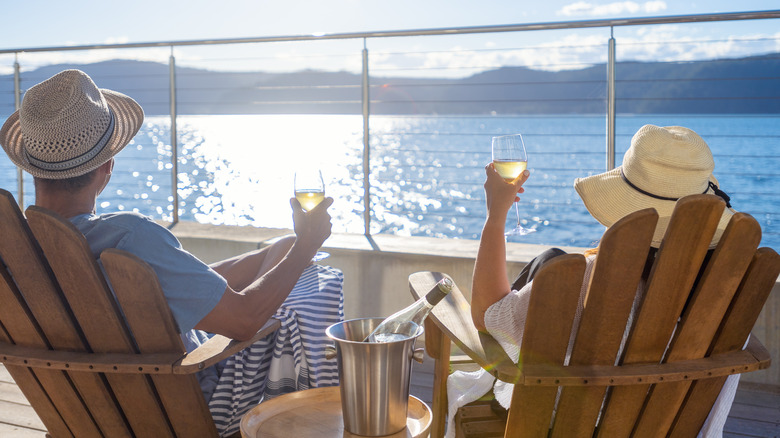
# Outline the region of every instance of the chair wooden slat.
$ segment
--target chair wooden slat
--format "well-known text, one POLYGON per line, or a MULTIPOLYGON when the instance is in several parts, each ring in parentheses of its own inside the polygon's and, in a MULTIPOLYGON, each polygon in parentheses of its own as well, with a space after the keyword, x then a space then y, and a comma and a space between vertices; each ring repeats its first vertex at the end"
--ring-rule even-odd
MULTIPOLYGON (((694 291, 671 344, 665 360, 669 362, 699 358, 704 356, 736 291, 761 240, 761 232, 759 224, 750 215, 739 213, 731 220, 694 291)), ((668 431, 690 386, 690 381, 654 385, 647 401, 642 416, 635 429, 636 436, 651 436, 668 431)))
MULTIPOLYGON (((769 294, 780 273, 780 255, 771 248, 759 248, 753 257, 745 275, 727 311, 722 324, 710 349, 710 355, 734 350, 742 347, 749 335, 769 294)), ((699 431, 709 412, 706 406, 712 406, 727 378, 715 378, 696 381, 691 387, 687 395, 683 406, 672 427, 670 436, 677 437, 690 436, 691 430, 699 431)))
MULTIPOLYGON (((622 219, 607 230, 601 240, 587 293, 586 300, 578 331, 584 334, 575 338, 570 361, 570 365, 614 365, 616 361, 634 299, 634 295, 626 291, 637 291, 648 256, 648 250, 659 217, 654 209, 646 209, 634 213, 622 219)), ((606 386, 565 387, 561 394, 552 433, 552 437, 592 437, 607 388, 606 386)))
MULTIPOLYGON (((69 222, 46 210, 33 206, 27 209, 28 222, 47 259, 92 351, 99 353, 135 353, 131 340, 103 276, 82 234, 69 222)), ((140 436, 173 436, 148 376, 108 374, 104 376, 109 383, 134 433, 140 436)))
MULTIPOLYGON (((638 316, 631 329, 621 363, 656 363, 661 360, 708 249, 725 205, 720 198, 709 195, 695 195, 686 197, 678 201, 648 279, 645 294, 640 306, 638 316)), ((650 385, 633 385, 613 388, 599 427, 598 437, 628 436, 643 407, 650 385)))
MULTIPOLYGON (((20 318, 5 326, 14 342, 28 346, 60 348, 68 350, 86 349, 84 342, 75 326, 70 312, 66 305, 47 265, 12 195, 7 191, 0 189, 0 225, 3 231, 3 237, 0 241, 0 257, 13 278, 13 283, 5 279, 6 288, 1 289, 3 306, 10 317, 20 318)), ((129 430, 116 405, 113 395, 100 375, 91 374, 37 370, 33 371, 49 401, 55 405, 75 435, 88 437, 98 435, 95 420, 103 432, 118 437, 130 437, 129 430), (91 394, 84 399, 79 394, 91 394)), ((52 416, 42 416, 45 425, 57 431, 59 425, 45 422, 52 416)), ((41 392, 31 388, 30 391, 41 392)))
MULTIPOLYGON (((140 353, 159 353, 177 351, 184 355, 186 351, 154 271, 147 264, 131 254, 116 250, 105 250, 101 256, 101 260, 134 338, 140 353)), ((152 375, 152 380, 177 436, 196 437, 217 437, 217 431, 195 375, 152 375)))
MULTIPOLYGON (((583 256, 578 254, 568 254, 554 258, 540 270, 533 282, 521 347, 519 364, 550 363, 563 365, 569 343, 571 331, 578 304, 586 264, 583 256)), ((550 423, 558 389, 554 387, 532 387, 519 385, 514 388, 511 402, 512 406, 507 419, 507 430, 522 431, 523 437, 546 436, 550 423)))

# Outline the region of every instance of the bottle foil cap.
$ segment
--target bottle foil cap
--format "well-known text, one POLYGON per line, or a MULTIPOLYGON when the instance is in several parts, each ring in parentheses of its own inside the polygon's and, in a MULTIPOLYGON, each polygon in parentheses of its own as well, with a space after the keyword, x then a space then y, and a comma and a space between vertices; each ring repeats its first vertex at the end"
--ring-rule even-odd
POLYGON ((439 302, 452 290, 453 286, 453 282, 448 278, 444 276, 426 295, 426 299, 430 305, 435 305, 439 302))

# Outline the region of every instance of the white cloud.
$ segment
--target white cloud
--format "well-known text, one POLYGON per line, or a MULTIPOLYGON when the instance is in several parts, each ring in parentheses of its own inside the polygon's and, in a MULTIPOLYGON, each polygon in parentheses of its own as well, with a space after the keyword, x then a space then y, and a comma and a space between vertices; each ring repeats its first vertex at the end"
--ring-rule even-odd
POLYGON ((650 1, 645 3, 643 7, 646 12, 650 13, 654 13, 662 11, 667 8, 666 2, 659 0, 655 1, 650 1))
POLYGON ((104 44, 124 44, 129 43, 130 39, 126 36, 122 36, 120 37, 111 37, 107 38, 104 40, 104 44))
POLYGON ((612 16, 624 14, 635 14, 639 12, 652 13, 656 13, 666 9, 666 2, 662 0, 653 0, 643 3, 639 3, 632 1, 615 2, 604 4, 594 4, 584 1, 579 1, 565 6, 555 13, 558 15, 563 16, 612 16))
POLYGON ((733 36, 726 36, 719 40, 702 39, 693 35, 685 35, 680 32, 680 25, 663 25, 646 28, 631 35, 620 38, 617 48, 617 55, 618 61, 632 60, 643 61, 671 62, 680 61, 692 61, 727 58, 736 58, 776 52, 780 49, 779 32, 772 35, 760 34, 733 36))

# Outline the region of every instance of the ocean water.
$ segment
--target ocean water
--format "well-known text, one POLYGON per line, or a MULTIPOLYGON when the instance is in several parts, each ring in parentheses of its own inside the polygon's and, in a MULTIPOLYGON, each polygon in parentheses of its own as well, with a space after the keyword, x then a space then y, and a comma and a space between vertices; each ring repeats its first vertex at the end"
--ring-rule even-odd
MULTIPOLYGON (((519 242, 588 247, 595 245, 604 230, 588 213, 571 185, 575 178, 606 171, 605 116, 446 117, 442 116, 402 117, 371 116, 370 123, 370 168, 371 232, 413 236, 478 239, 484 219, 484 166, 491 160, 490 141, 495 134, 522 133, 528 152, 531 175, 519 205, 522 224, 539 230, 534 234, 509 238, 519 242)), ((181 116, 177 119, 179 219, 205 223, 288 228, 292 226, 289 204, 296 165, 314 161, 323 171, 327 194, 336 200, 331 210, 335 232, 363 233, 363 122, 360 115, 223 115, 217 116, 181 116)), ((780 115, 660 116, 618 116, 615 163, 619 165, 634 133, 644 124, 687 126, 700 134, 713 150, 716 163, 715 174, 735 209, 753 214, 764 230, 762 245, 780 248, 778 193, 774 190, 780 180, 780 115)), ((137 137, 118 156, 112 180, 99 199, 98 211, 134 210, 159 219, 172 219, 172 196, 170 119, 166 117, 148 117, 137 137)), ((16 170, 5 156, 0 157, 0 187, 17 192, 16 170)), ((25 205, 35 200, 30 175, 25 176, 25 205)), ((514 225, 514 211, 510 211, 507 227, 514 225)))

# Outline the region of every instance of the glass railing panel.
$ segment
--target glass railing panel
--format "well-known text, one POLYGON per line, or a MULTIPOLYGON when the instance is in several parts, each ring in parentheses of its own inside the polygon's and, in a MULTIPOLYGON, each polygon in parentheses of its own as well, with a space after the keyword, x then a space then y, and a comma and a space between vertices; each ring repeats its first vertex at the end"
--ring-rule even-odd
POLYGON ((326 195, 336 198, 332 211, 335 232, 362 232, 362 176, 361 59, 362 41, 282 42, 220 47, 176 48, 177 122, 179 152, 178 169, 179 212, 182 219, 210 223, 288 228, 292 227, 289 200, 293 193, 292 179, 296 163, 306 160, 319 161, 326 181, 326 195))
MULTIPOLYGON (((382 76, 371 85, 372 232, 435 237, 478 239, 485 216, 484 167, 491 159, 490 146, 492 136, 518 132, 524 135, 532 175, 521 203, 521 219, 525 226, 537 227, 542 232, 511 239, 527 243, 588 246, 602 233, 603 227, 583 219, 587 214, 571 186, 575 177, 604 170, 606 90, 603 64, 607 53, 604 29, 583 31, 578 44, 568 31, 543 32, 556 44, 539 43, 533 35, 521 33, 506 34, 499 45, 491 43, 492 36, 482 36, 468 45, 463 36, 451 37, 450 49, 440 48, 424 51, 421 44, 407 44, 415 50, 384 46, 381 50, 372 48, 372 77, 382 76), (582 68, 594 70, 585 78, 572 83, 569 71, 582 68), (588 108, 585 115, 571 115, 573 103, 588 108), (385 67, 388 58, 407 68, 385 67), (537 54, 541 51, 549 53, 541 65, 537 54), (593 54, 577 58, 579 62, 572 62, 577 52, 593 54), (591 36, 600 34, 595 43, 591 36)), ((512 210, 509 222, 515 220, 512 210)))

